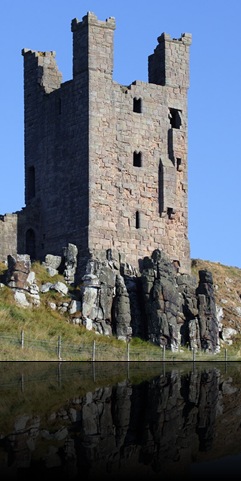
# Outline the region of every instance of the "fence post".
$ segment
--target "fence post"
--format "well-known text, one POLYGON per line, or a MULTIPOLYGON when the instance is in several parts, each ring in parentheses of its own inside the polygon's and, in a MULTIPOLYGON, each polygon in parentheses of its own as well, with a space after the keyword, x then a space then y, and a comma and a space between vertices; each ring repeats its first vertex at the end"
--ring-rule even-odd
POLYGON ((92 361, 95 362, 96 354, 96 344, 94 339, 93 343, 92 354, 92 361))
POLYGON ((163 362, 165 362, 165 343, 163 346, 163 362))
POLYGON ((61 336, 58 336, 58 344, 57 349, 58 359, 61 360, 61 336))
POLYGON ((21 333, 21 347, 23 350, 24 346, 24 330, 22 330, 21 333))
POLYGON ((193 354, 193 362, 195 362, 195 349, 193 346, 192 350, 193 354))

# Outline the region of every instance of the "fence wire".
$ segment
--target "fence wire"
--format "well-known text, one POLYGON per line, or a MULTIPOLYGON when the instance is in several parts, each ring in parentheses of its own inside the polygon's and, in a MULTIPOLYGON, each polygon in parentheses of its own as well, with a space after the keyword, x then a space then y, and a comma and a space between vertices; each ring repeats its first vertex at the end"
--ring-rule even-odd
POLYGON ((150 345, 150 347, 134 345, 130 342, 125 345, 118 347, 103 342, 94 341, 91 343, 82 343, 76 344, 70 343, 64 340, 59 336, 55 339, 48 340, 44 339, 35 339, 29 336, 23 331, 15 336, 0 334, 0 346, 3 344, 25 350, 25 349, 37 351, 53 356, 56 360, 77 361, 162 361, 171 361, 175 362, 182 361, 190 361, 194 362, 207 361, 238 361, 237 354, 222 348, 219 353, 213 354, 191 349, 180 350, 173 352, 164 348, 150 345))

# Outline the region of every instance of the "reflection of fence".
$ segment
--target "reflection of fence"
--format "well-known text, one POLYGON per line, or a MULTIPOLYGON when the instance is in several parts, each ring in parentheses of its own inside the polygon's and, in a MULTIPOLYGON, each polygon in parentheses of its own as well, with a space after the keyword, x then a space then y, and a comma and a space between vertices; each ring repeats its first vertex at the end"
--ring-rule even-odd
POLYGON ((20 335, 13 336, 0 334, 0 344, 18 347, 23 350, 27 349, 41 353, 47 357, 53 358, 53 360, 78 361, 163 361, 172 361, 176 362, 181 361, 190 361, 194 362, 199 361, 235 361, 239 360, 235 354, 232 354, 225 349, 214 355, 193 349, 192 350, 185 348, 175 352, 149 344, 148 347, 145 345, 136 345, 131 342, 122 345, 116 346, 110 343, 105 343, 102 339, 101 343, 97 341, 73 344, 64 340, 59 336, 55 339, 50 340, 36 339, 26 336, 24 331, 21 331, 20 335))

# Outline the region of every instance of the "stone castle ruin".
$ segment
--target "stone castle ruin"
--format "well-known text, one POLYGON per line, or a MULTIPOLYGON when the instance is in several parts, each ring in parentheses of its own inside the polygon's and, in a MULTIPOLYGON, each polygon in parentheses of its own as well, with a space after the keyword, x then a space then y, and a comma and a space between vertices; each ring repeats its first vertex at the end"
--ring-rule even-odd
POLYGON ((55 52, 43 52, 23 49, 24 67, 25 139, 25 206, 20 212, 0 216, 0 260, 5 260, 8 254, 27 253, 33 258, 43 260, 47 254, 62 255, 63 247, 70 243, 78 247, 78 270, 82 273, 89 257, 111 249, 118 257, 137 267, 144 256, 151 254, 154 249, 162 249, 178 266, 181 272, 190 272, 190 257, 188 235, 187 183, 187 91, 189 84, 189 47, 191 43, 191 34, 184 34, 177 40, 164 33, 158 39, 158 45, 148 59, 149 82, 135 81, 126 87, 113 81, 113 40, 115 21, 113 17, 100 22, 95 15, 89 12, 81 21, 72 20, 73 44, 73 79, 64 83, 55 61, 55 52))
POLYGON ((132 336, 139 336, 161 345, 175 349, 181 344, 216 352, 218 348, 218 327, 211 275, 201 271, 199 284, 190 276, 191 270, 188 230, 187 153, 187 92, 189 85, 189 50, 192 35, 185 33, 177 40, 164 33, 158 38, 158 45, 148 59, 148 83, 137 80, 125 87, 113 80, 113 38, 116 21, 111 17, 104 22, 89 12, 81 21, 72 20, 73 44, 73 79, 64 83, 55 61, 55 52, 43 52, 23 49, 24 66, 25 138, 25 207, 19 212, 0 216, 0 261, 8 261, 8 283, 10 287, 24 289, 36 297, 36 285, 24 285, 21 271, 29 277, 28 260, 24 259, 21 268, 21 256, 39 260, 51 270, 59 269, 63 258, 63 270, 67 283, 82 281, 82 292, 78 317, 71 311, 72 321, 89 327, 100 333, 128 340, 132 336), (53 265, 47 265, 50 258, 53 265))

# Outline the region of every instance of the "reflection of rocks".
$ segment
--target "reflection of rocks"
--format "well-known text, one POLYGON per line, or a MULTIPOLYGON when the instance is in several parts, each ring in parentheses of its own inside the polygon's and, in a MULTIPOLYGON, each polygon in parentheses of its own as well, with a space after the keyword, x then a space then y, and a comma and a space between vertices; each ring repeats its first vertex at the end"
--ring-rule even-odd
POLYGON ((26 413, 16 419, 12 433, 1 433, 0 448, 0 470, 5 473, 20 474, 20 468, 28 470, 33 474, 36 468, 43 476, 49 473, 59 475, 61 479, 83 478, 94 479, 109 475, 122 475, 128 467, 142 479, 149 475, 155 475, 159 478, 177 470, 179 474, 198 453, 210 451, 214 440, 218 414, 225 395, 229 398, 238 393, 232 385, 232 378, 222 383, 219 370, 214 368, 195 371, 182 375, 175 369, 157 376, 150 381, 144 381, 139 384, 132 384, 128 380, 89 392, 82 397, 76 396, 64 406, 42 418, 26 413))

